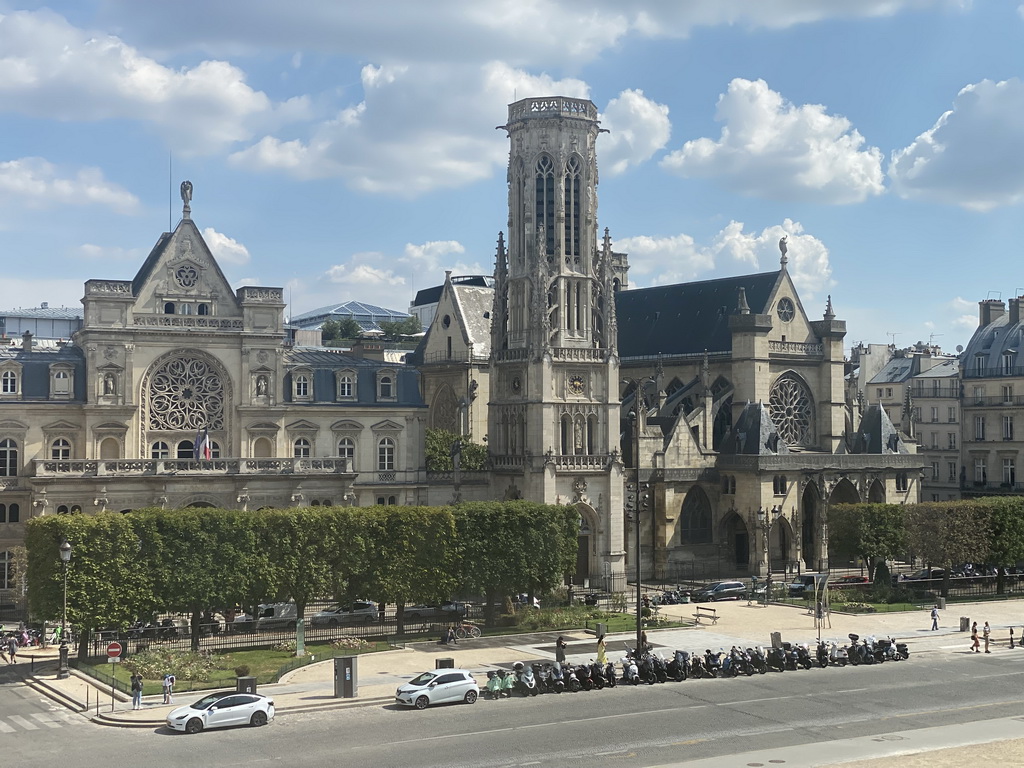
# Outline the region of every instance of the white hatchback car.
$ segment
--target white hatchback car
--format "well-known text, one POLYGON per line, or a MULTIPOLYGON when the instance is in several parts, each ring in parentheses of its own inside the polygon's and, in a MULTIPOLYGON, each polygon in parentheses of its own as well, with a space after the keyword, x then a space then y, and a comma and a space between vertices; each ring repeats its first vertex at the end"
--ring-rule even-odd
POLYGON ((398 688, 395 699, 398 704, 423 709, 432 704, 456 702, 475 703, 479 695, 479 687, 473 675, 466 670, 452 669, 438 669, 425 672, 398 688))
POLYGON ((194 734, 209 728, 225 727, 241 725, 263 726, 275 718, 275 708, 273 700, 261 694, 226 692, 211 693, 192 704, 176 708, 167 714, 165 725, 173 730, 194 734))

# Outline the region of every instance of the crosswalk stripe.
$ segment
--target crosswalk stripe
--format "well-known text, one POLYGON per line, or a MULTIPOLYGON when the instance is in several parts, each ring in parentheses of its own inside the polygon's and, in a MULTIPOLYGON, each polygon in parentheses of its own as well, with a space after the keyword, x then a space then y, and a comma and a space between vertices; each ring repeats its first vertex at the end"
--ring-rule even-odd
POLYGON ((87 725, 87 720, 80 715, 74 713, 63 711, 50 713, 54 717, 69 725, 87 725))
POLYGON ((0 733, 13 733, 17 729, 15 729, 6 723, 2 720, 0 720, 0 733))
POLYGON ((38 730, 38 727, 30 721, 18 715, 10 715, 8 719, 27 730, 38 730))
POLYGON ((33 713, 32 716, 34 719, 40 722, 47 727, 52 728, 61 728, 60 724, 52 721, 49 716, 43 713, 33 713))

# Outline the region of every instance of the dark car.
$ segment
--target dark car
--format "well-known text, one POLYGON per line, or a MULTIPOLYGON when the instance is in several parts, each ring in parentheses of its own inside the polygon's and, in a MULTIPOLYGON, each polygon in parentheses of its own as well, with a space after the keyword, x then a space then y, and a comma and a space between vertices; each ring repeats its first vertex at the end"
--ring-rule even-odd
POLYGON ((692 593, 692 599, 696 602, 711 601, 711 602, 728 599, 738 599, 747 597, 748 587, 743 582, 737 581, 722 581, 712 583, 692 593))
POLYGON ((856 575, 838 577, 830 582, 831 586, 838 588, 863 587, 869 586, 872 583, 868 577, 856 575))

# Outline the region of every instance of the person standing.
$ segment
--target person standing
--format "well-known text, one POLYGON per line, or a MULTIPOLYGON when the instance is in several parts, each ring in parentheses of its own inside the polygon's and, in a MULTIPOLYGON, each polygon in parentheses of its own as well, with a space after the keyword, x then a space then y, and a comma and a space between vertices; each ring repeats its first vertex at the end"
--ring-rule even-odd
POLYGON ((937 605, 933 607, 931 611, 932 626, 931 628, 933 631, 938 629, 938 624, 939 614, 937 605))
POLYGON ((983 629, 983 635, 985 647, 984 651, 986 654, 990 652, 990 637, 991 631, 990 626, 988 621, 985 621, 983 629))
POLYGON ((16 656, 18 648, 18 640, 13 634, 8 637, 7 641, 9 660, 10 665, 16 663, 16 656))
POLYGON ((979 653, 979 640, 977 623, 976 621, 972 623, 971 634, 972 643, 971 648, 975 653, 979 653))
POLYGON ((600 635, 597 640, 597 662, 603 666, 607 665, 606 647, 604 635, 600 635))
POLYGON ((564 636, 559 636, 556 641, 556 653, 555 651, 556 662, 560 664, 564 664, 566 659, 565 649, 567 648, 567 644, 563 637, 564 636))
POLYGON ((173 703, 173 686, 175 682, 175 676, 170 673, 165 673, 163 680, 163 704, 169 704, 173 703))
POLYGON ((131 677, 131 686, 133 710, 141 710, 141 703, 143 687, 143 679, 140 673, 137 670, 131 677))

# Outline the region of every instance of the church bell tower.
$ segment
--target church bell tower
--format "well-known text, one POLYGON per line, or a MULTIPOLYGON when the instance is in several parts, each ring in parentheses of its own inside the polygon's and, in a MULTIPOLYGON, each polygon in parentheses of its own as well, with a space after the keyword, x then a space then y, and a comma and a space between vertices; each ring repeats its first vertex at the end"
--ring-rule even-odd
POLYGON ((517 494, 534 501, 577 503, 587 527, 603 531, 603 540, 590 536, 590 572, 621 556, 622 466, 618 456, 619 400, 614 294, 617 274, 608 234, 598 241, 596 144, 600 131, 596 106, 588 100, 560 97, 523 99, 510 105, 505 129, 510 139, 508 174, 508 243, 499 238, 496 256, 492 343, 489 442, 496 481, 507 476, 506 495, 517 494))

